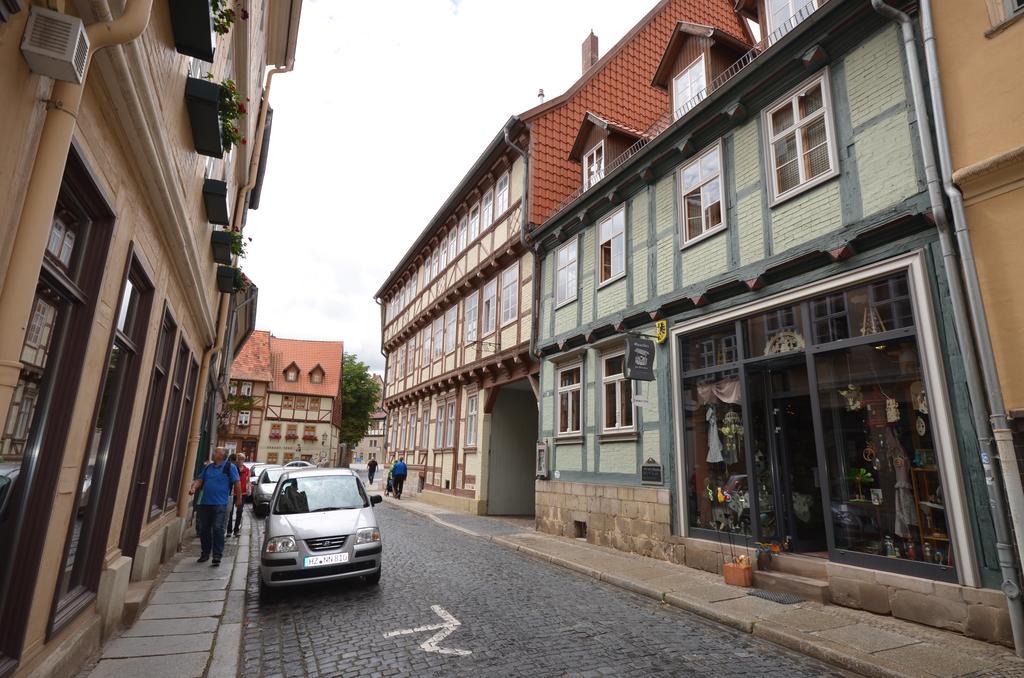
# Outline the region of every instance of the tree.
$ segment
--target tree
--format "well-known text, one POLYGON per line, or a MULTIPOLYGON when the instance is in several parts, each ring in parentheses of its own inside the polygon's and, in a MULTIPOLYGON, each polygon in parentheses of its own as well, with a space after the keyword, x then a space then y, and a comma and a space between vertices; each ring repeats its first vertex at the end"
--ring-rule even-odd
POLYGON ((342 417, 340 431, 340 443, 345 446, 346 453, 342 465, 347 466, 350 461, 350 451, 366 434, 369 428, 371 415, 377 408, 382 396, 379 385, 370 372, 368 366, 360 361, 355 355, 344 353, 344 364, 342 398, 342 417))

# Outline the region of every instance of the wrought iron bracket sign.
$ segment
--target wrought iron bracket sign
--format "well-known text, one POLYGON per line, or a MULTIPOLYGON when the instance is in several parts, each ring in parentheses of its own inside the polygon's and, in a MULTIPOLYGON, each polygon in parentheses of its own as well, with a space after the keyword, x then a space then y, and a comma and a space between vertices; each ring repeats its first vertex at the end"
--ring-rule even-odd
POLYGON ((651 339, 627 335, 625 342, 626 350, 625 355, 624 376, 629 379, 644 381, 651 381, 655 380, 654 369, 655 343, 651 339))
POLYGON ((647 485, 664 485, 663 470, 663 466, 652 458, 648 458, 646 462, 641 465, 641 483, 647 485))

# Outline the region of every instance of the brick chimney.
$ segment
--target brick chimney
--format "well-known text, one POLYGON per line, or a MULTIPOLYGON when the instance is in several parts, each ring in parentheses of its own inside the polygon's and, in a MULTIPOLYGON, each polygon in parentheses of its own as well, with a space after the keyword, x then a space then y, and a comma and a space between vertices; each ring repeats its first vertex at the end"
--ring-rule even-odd
POLYGON ((598 44, 598 38, 592 31, 583 42, 582 47, 582 73, 586 73, 599 59, 598 44))

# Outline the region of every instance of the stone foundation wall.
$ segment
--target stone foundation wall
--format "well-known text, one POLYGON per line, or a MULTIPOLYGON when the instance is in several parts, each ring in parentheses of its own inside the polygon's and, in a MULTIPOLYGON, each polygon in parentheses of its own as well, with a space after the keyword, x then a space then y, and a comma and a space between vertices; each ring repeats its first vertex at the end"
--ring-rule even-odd
MULTIPOLYGON (((746 553, 756 562, 755 549, 745 547, 742 540, 735 544, 675 536, 671 533, 671 498, 668 490, 655 488, 588 484, 563 481, 536 481, 536 530, 566 537, 578 537, 577 522, 585 524, 587 542, 720 574, 724 563, 735 555, 746 553)), ((829 562, 827 566, 828 593, 832 603, 958 632, 971 637, 1013 646, 1005 597, 1000 591, 965 587, 953 584, 829 562)))

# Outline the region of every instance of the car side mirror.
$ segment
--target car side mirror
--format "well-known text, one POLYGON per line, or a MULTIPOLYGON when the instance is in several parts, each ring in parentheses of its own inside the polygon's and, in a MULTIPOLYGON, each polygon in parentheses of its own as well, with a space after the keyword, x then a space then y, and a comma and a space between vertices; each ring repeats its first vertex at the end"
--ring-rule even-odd
POLYGON ((263 502, 257 504, 254 508, 254 513, 257 517, 262 518, 267 516, 269 512, 269 503, 263 502))
POLYGON ((380 495, 371 495, 370 500, 371 501, 371 505, 377 505, 383 502, 383 497, 380 495))

